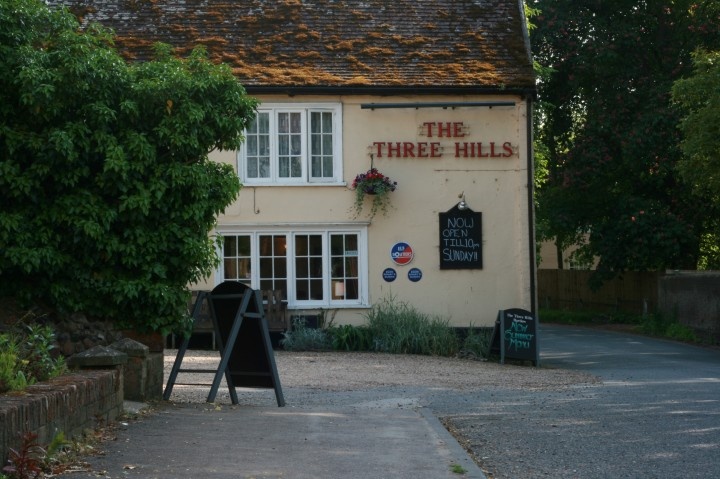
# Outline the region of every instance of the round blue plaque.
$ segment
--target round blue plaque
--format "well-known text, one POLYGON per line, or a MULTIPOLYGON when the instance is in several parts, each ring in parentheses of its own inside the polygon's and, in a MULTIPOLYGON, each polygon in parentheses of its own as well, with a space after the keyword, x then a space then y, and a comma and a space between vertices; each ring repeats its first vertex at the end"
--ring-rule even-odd
POLYGON ((408 271, 408 279, 413 282, 417 282, 421 280, 422 278, 422 271, 418 268, 413 268, 408 271))
POLYGON ((386 268, 383 272, 383 279, 387 282, 393 282, 397 278, 397 274, 395 270, 392 268, 386 268))

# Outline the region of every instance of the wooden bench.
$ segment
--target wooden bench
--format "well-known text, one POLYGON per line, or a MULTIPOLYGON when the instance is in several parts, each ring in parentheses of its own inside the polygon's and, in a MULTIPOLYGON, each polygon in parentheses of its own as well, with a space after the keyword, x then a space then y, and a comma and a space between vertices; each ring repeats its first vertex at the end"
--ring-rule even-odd
MULTIPOLYGON (((283 298, 283 292, 280 290, 263 290, 261 293, 265 317, 270 332, 284 332, 290 329, 290 320, 287 314, 287 303, 283 298)), ((205 300, 201 306, 200 315, 194 323, 193 329, 193 333, 210 334, 212 341, 212 349, 217 350, 216 338, 208 303, 205 300)), ((192 291, 191 303, 189 303, 188 310, 191 311, 198 295, 198 291, 192 291)), ((174 334, 170 338, 170 343, 169 347, 176 348, 176 338, 174 334)))
POLYGON ((286 314, 287 310, 287 303, 283 299, 283 292, 280 290, 263 290, 261 292, 264 308, 265 318, 267 322, 269 331, 278 331, 283 332, 289 330, 290 326, 289 319, 286 314))

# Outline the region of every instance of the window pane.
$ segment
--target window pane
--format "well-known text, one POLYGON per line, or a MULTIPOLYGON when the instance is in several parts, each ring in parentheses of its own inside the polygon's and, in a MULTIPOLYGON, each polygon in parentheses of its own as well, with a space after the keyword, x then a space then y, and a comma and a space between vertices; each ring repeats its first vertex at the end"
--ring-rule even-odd
POLYGON ((286 156, 290 154, 290 137, 286 136, 283 136, 278 138, 278 147, 279 155, 284 156, 286 156))
POLYGON ((291 128, 290 132, 295 133, 301 133, 302 117, 301 113, 297 112, 290 114, 291 128))
POLYGON ((246 156, 245 175, 249 178, 269 178, 269 170, 265 166, 265 162, 269 162, 269 113, 264 113, 260 112, 248 129, 246 135, 246 156))
POLYGON ((322 142, 322 153, 325 155, 332 155, 333 153, 333 145, 332 136, 330 135, 323 135, 322 142))
POLYGON ((302 173, 302 161, 300 157, 295 157, 291 159, 292 161, 292 167, 291 174, 292 172, 292 177, 297 178, 301 177, 302 173))
POLYGON ((305 234, 300 236, 296 236, 295 243, 296 255, 301 255, 306 256, 308 253, 308 238, 305 234))
POLYGON ((262 235, 259 237, 260 255, 260 274, 259 281, 261 289, 269 289, 278 290, 286 287, 287 275, 287 261, 286 242, 287 240, 285 235, 262 235))
POLYGON ((332 289, 332 299, 337 301, 348 300, 355 300, 359 299, 359 269, 358 240, 359 238, 357 234, 330 234, 332 275, 331 279, 332 289))
POLYGON ((310 290, 311 299, 316 300, 323 300, 323 280, 310 280, 310 290))
POLYGON ((344 270, 346 276, 351 277, 358 277, 358 257, 351 257, 349 258, 345 258, 345 266, 344 270))
POLYGON ((237 237, 233 236, 226 236, 224 239, 224 252, 226 257, 231 256, 237 256, 237 237))
POLYGON ((278 113, 278 132, 282 134, 283 133, 288 133, 289 131, 289 114, 287 113, 278 113))
POLYGON ((237 237, 238 247, 238 252, 240 256, 250 257, 251 254, 250 237, 249 235, 246 235, 237 237))
POLYGON ((250 238, 249 234, 239 236, 225 236, 223 243, 223 257, 224 275, 223 279, 228 280, 243 280, 248 284, 251 277, 250 238))
POLYGON ((290 177, 289 159, 287 158, 280 158, 279 161, 279 177, 284 178, 290 177))
POLYGON ((311 161, 311 169, 310 173, 312 178, 329 178, 333 177, 333 147, 332 124, 332 113, 328 112, 312 112, 310 117, 311 121, 310 147, 311 161))
POLYGON ((259 178, 258 158, 252 158, 248 157, 246 173, 248 178, 259 178))
POLYGON ((358 300, 360 296, 359 295, 359 279, 348 279, 345 283, 345 298, 343 299, 350 300, 358 300))
POLYGON ((258 129, 259 133, 264 134, 269 134, 270 130, 269 122, 270 118, 269 113, 258 113, 256 121, 258 125, 258 129))
POLYGON ((224 265, 225 279, 237 279, 237 259, 233 258, 226 258, 224 261, 224 265))
POLYGON ((350 235, 345 235, 344 237, 346 244, 346 251, 350 252, 354 252, 355 255, 357 255, 358 249, 358 236, 354 234, 348 234, 350 235))
POLYGON ((298 279, 295 284, 296 292, 296 299, 300 301, 304 301, 309 299, 310 295, 309 282, 306 280, 302 280, 298 279))
POLYGON ((273 244, 273 251, 276 256, 285 256, 286 244, 286 240, 284 235, 278 235, 274 237, 273 244))
POLYGON ((276 258, 274 265, 274 276, 277 278, 283 278, 287 276, 287 263, 286 258, 276 258))
POLYGON ((269 135, 265 135, 257 138, 258 144, 258 154, 264 157, 268 157, 270 153, 270 149, 269 145, 270 139, 269 135))
POLYGON ((271 258, 260 258, 260 273, 261 277, 268 278, 273 278, 273 263, 271 258))
POLYGON ((312 112, 311 115, 311 133, 319 133, 323 130, 321 130, 322 126, 321 121, 321 113, 319 112, 312 112))
POLYGON ((309 277, 309 266, 307 261, 304 261, 296 260, 296 277, 301 278, 305 278, 309 277))
POLYGON ((312 235, 309 237, 310 245, 310 254, 313 255, 318 256, 322 255, 322 235, 312 235))
POLYGON ((322 159, 321 157, 313 156, 311 159, 311 176, 314 177, 321 177, 323 172, 322 165, 322 159))
POLYGON ((293 135, 290 139, 291 143, 290 148, 290 154, 294 156, 300 155, 302 153, 301 148, 302 147, 301 138, 299 135, 293 135))
POLYGON ((341 257, 333 257, 331 260, 331 279, 341 279, 345 276, 344 274, 345 270, 344 263, 341 257))
POLYGON ((278 142, 278 178, 302 178, 302 114, 299 112, 285 112, 283 113, 278 113, 278 132, 277 136, 278 142))
POLYGON ((342 255, 344 251, 344 235, 333 234, 330 239, 331 247, 331 254, 335 256, 336 255, 342 255))
POLYGON ((325 274, 323 266, 323 253, 322 249, 323 235, 317 234, 297 234, 295 237, 295 250, 296 296, 297 300, 322 300, 324 296, 323 287, 323 278, 325 274))
POLYGON ((322 258, 310 257, 310 277, 317 278, 323 276, 322 258))
POLYGON ((270 176, 270 159, 268 158, 263 158, 259 166, 259 176, 263 178, 269 178, 270 176))

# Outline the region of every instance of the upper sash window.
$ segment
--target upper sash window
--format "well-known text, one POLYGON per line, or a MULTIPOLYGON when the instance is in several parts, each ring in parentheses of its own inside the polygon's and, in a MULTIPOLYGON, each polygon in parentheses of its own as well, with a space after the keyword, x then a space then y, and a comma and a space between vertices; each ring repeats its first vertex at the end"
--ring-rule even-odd
POLYGON ((245 133, 246 140, 239 154, 239 172, 243 183, 251 185, 284 185, 329 183, 336 184, 342 182, 341 108, 340 104, 293 104, 289 105, 269 105, 259 108, 255 119, 245 133))

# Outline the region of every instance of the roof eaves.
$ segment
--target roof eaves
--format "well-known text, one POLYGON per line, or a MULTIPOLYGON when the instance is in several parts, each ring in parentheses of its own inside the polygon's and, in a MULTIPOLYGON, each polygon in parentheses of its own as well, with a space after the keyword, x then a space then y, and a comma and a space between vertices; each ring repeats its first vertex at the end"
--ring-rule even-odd
POLYGON ((276 94, 282 94, 290 96, 311 95, 360 95, 383 96, 412 95, 508 95, 525 97, 529 96, 533 97, 537 94, 535 87, 527 88, 488 87, 466 86, 443 86, 439 87, 425 86, 414 87, 400 86, 273 86, 245 85, 246 92, 251 95, 276 94))

